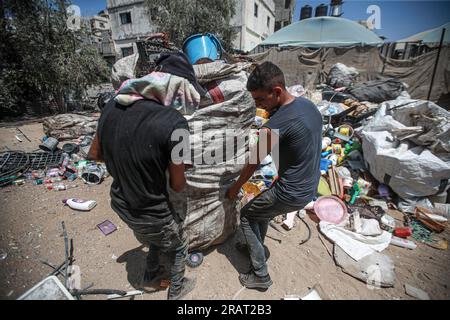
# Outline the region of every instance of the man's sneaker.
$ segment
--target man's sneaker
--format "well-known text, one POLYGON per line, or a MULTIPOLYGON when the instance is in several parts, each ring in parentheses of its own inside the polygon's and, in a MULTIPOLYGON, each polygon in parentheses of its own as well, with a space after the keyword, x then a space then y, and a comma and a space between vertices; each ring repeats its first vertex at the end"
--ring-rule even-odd
MULTIPOLYGON (((249 255, 249 249, 247 244, 246 243, 242 243, 238 242, 235 246, 238 251, 244 254, 249 255)), ((270 256, 270 252, 268 248, 264 245, 263 245, 265 253, 266 263, 270 256)))
POLYGON ((150 272, 146 270, 140 284, 140 289, 149 291, 162 290, 166 288, 162 287, 161 286, 161 282, 164 278, 168 278, 168 274, 166 274, 166 269, 162 266, 160 266, 158 270, 155 272, 150 272))
POLYGON ((239 279, 242 285, 250 289, 267 290, 273 283, 269 275, 262 277, 257 276, 254 272, 252 272, 245 274, 241 274, 239 275, 239 279))
POLYGON ((181 299, 192 291, 195 287, 196 283, 196 279, 188 278, 184 277, 186 278, 183 278, 183 282, 181 288, 177 290, 176 291, 171 288, 173 287, 169 287, 168 296, 168 300, 179 300, 181 299))

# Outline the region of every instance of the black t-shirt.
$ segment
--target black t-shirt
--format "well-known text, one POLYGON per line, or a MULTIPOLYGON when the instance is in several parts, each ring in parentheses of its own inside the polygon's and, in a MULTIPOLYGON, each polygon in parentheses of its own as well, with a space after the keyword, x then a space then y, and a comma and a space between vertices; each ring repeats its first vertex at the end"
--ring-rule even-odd
POLYGON ((155 227, 165 224, 177 215, 182 221, 185 216, 185 212, 175 212, 170 203, 167 188, 166 171, 170 162, 172 149, 178 142, 172 142, 171 135, 175 129, 182 129, 189 130, 187 121, 179 112, 169 107, 163 106, 153 101, 141 100, 130 106, 124 107, 112 100, 107 105, 103 111, 99 121, 98 129, 100 146, 108 171, 114 179, 111 188, 111 206, 118 215, 133 229, 144 233, 150 226, 155 227))
POLYGON ((280 107, 276 113, 272 115, 270 119, 264 126, 272 130, 279 129, 279 143, 272 152, 272 158, 277 159, 273 156, 278 152, 279 156, 278 167, 279 179, 274 186, 276 195, 283 202, 289 205, 304 205, 310 202, 316 194, 320 178, 321 143, 322 141, 322 117, 316 106, 310 101, 304 98, 296 98, 293 103, 280 107))

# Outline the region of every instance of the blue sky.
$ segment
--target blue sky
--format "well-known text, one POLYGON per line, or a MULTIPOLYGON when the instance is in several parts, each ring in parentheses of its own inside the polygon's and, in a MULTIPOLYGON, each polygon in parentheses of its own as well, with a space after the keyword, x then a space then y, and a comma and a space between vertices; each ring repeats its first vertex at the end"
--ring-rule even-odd
MULTIPOLYGON (((376 33, 387 37, 388 41, 392 41, 401 39, 425 30, 440 26, 447 22, 450 22, 450 0, 432 1, 409 1, 405 0, 399 1, 391 0, 378 1, 370 0, 346 0, 343 6, 344 17, 351 20, 365 20, 371 15, 366 12, 369 5, 376 5, 380 7, 381 13, 381 29, 376 31, 376 33)), ((83 16, 94 15, 106 7, 106 0, 72 0, 73 3, 79 5, 83 16)), ((328 4, 330 0, 297 0, 296 12, 294 18, 295 22, 299 19, 301 7, 307 4, 314 7, 322 3, 328 4)))

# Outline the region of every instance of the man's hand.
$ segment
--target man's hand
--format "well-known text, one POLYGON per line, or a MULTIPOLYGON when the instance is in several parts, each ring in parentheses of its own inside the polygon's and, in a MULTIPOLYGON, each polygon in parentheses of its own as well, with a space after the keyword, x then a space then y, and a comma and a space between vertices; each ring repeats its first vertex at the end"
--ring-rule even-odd
POLYGON ((231 200, 237 199, 240 189, 252 176, 260 164, 263 159, 271 152, 273 147, 271 143, 277 144, 278 142, 276 134, 272 134, 271 130, 267 128, 263 128, 260 132, 260 137, 259 141, 255 147, 250 151, 250 159, 255 161, 246 164, 241 172, 239 179, 227 190, 225 197, 231 200))
POLYGON ((240 192, 240 187, 235 184, 233 184, 227 191, 225 196, 227 199, 234 200, 238 198, 239 190, 240 192))

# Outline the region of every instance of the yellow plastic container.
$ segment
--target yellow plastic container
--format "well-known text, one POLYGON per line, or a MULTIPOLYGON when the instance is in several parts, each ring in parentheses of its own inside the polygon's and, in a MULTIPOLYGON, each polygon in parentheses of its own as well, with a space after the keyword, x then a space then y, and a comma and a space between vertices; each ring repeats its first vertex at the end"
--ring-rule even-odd
POLYGON ((262 109, 257 108, 256 111, 256 116, 260 117, 264 119, 269 119, 269 113, 266 111, 262 109))

